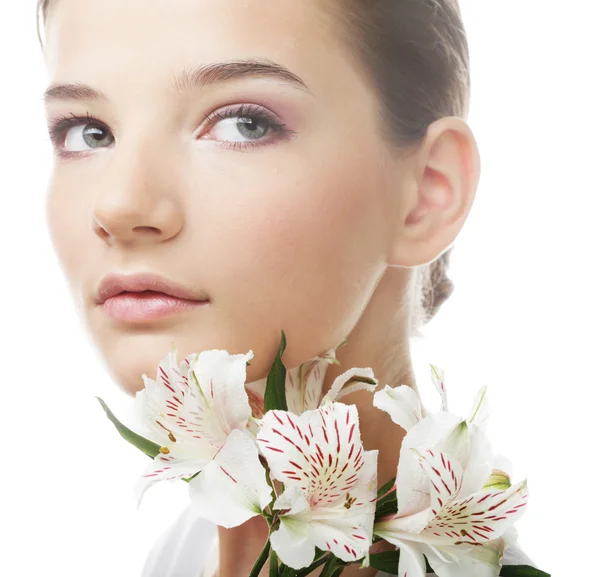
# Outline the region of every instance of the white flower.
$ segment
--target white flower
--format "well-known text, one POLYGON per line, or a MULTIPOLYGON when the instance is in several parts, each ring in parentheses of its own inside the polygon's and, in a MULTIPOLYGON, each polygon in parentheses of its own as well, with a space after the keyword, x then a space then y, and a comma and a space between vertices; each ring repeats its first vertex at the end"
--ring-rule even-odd
POLYGON ((198 473, 190 482, 189 489, 191 500, 201 516, 227 528, 239 525, 263 510, 271 502, 272 492, 266 480, 264 469, 260 462, 255 440, 247 429, 252 414, 245 388, 246 362, 253 357, 253 353, 231 355, 225 350, 212 350, 190 355, 178 367, 174 347, 158 367, 156 381, 143 375, 145 388, 136 394, 136 405, 153 441, 161 445, 160 451, 135 487, 139 506, 146 488, 159 481, 188 478, 198 473))
POLYGON ((277 499, 273 507, 279 511, 280 526, 271 534, 271 546, 282 562, 297 570, 312 564, 316 546, 346 561, 355 561, 366 555, 371 544, 377 493, 377 451, 364 451, 360 437, 357 406, 326 402, 320 407, 297 416, 290 412, 273 410, 266 414, 257 440, 261 451, 267 460, 272 477, 284 483, 286 489, 277 499))
POLYGON ((400 548, 400 556, 398 574, 408 577, 425 577, 424 554, 439 577, 498 577, 503 543, 498 541, 524 512, 528 497, 526 480, 505 490, 489 489, 469 494, 463 487, 463 472, 457 458, 443 452, 425 449, 414 451, 420 465, 429 476, 431 508, 409 517, 396 517, 376 523, 375 533, 400 548))
MULTIPOLYGON (((499 500, 516 506, 518 499, 526 499, 527 491, 525 482, 504 492, 493 486, 487 491, 482 490, 488 481, 497 484, 497 477, 491 477, 494 463, 492 450, 484 432, 488 419, 488 409, 485 386, 478 393, 469 417, 464 419, 447 411, 447 402, 443 371, 431 364, 433 381, 441 397, 441 411, 423 418, 421 404, 415 392, 405 385, 392 390, 389 386, 374 395, 374 405, 390 414, 393 420, 407 431, 401 448, 396 479, 398 510, 397 514, 376 524, 375 533, 401 548, 399 574, 409 577, 425 576, 424 554, 439 577, 498 575, 503 543, 501 536, 508 527, 491 514, 483 532, 477 529, 477 518, 484 515, 484 507, 500 507, 499 500), (462 519, 456 521, 455 514, 462 507, 462 519), (475 532, 460 533, 468 527, 475 528, 475 532)), ((518 515, 512 513, 507 516, 513 524, 518 515)), ((519 501, 516 512, 524 508, 519 501)))
MULTIPOLYGON (((418 397, 415 392, 405 385, 393 389, 388 386, 374 394, 374 406, 388 412, 394 421, 407 431, 401 447, 396 479, 398 506, 398 516, 408 516, 426 509, 430 506, 429 495, 429 478, 412 454, 411 449, 424 447, 448 453, 458 459, 465 476, 463 483, 470 492, 478 491, 489 478, 492 470, 492 449, 485 435, 488 411, 485 386, 478 392, 472 409, 467 420, 444 410, 422 417, 422 408, 418 397)), ((442 410, 447 404, 443 382, 443 371, 431 365, 433 379, 442 397, 442 410)))

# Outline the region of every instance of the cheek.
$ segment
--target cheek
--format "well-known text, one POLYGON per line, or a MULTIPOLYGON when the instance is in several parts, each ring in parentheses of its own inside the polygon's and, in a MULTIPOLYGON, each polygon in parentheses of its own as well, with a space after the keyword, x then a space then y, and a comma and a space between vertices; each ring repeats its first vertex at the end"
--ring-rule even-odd
POLYGON ((90 215, 86 211, 85 199, 84 195, 71 194, 69 183, 60 183, 53 177, 48 186, 46 201, 46 217, 49 234, 53 247, 64 274, 77 300, 81 299, 81 290, 77 290, 78 280, 89 278, 94 271, 89 272, 87 268, 93 260, 86 249, 85 243, 91 232, 85 228, 89 221, 90 215))
POLYGON ((220 212, 217 221, 223 224, 213 238, 219 239, 210 269, 223 281, 219 293, 223 298, 224 314, 255 334, 279 335, 284 329, 290 346, 286 351, 288 362, 295 363, 294 356, 296 350, 298 364, 344 338, 358 320, 382 271, 383 245, 380 191, 375 170, 347 158, 343 160, 321 160, 304 169, 290 167, 269 171, 256 187, 246 187, 244 201, 228 208, 210 208, 220 212))

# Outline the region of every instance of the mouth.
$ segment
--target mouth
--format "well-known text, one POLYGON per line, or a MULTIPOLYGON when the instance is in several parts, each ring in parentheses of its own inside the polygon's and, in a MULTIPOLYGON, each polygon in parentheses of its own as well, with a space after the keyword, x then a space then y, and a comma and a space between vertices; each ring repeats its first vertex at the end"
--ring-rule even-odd
POLYGON ((207 293, 200 293, 189 289, 185 286, 152 273, 145 274, 125 275, 108 274, 102 281, 99 286, 95 296, 96 304, 102 305, 109 299, 125 293, 132 295, 136 295, 150 293, 175 297, 182 300, 203 301, 209 300, 207 293))
POLYGON ((160 292, 149 290, 144 291, 124 291, 107 299, 101 306, 105 313, 115 320, 125 322, 132 322, 151 321, 198 308, 207 306, 211 301, 207 300, 197 300, 181 298, 160 292))

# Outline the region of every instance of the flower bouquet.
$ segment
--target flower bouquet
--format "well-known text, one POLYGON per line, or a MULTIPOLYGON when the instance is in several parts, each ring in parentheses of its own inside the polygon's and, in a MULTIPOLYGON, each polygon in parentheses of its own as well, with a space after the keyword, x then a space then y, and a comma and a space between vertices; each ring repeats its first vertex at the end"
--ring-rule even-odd
POLYGON ((175 346, 159 365, 155 381, 142 374, 145 388, 136 393, 136 408, 146 431, 141 436, 119 422, 101 398, 97 398, 122 437, 153 459, 135 486, 138 508, 147 489, 158 481, 182 479, 189 484, 190 501, 200 516, 225 528, 235 527, 259 514, 270 527, 267 541, 249 576, 256 577, 268 561, 270 577, 303 577, 318 569, 323 577, 336 577, 350 564, 368 565, 388 574, 409 577, 424 577, 427 571, 442 577, 549 576, 541 570, 525 565, 501 565, 504 549, 517 537, 513 525, 525 511, 529 494, 526 480, 513 484, 506 473, 495 465, 493 453, 484 432, 487 419, 486 386, 478 392, 470 415, 465 419, 448 412, 443 370, 430 364, 432 379, 441 397, 441 411, 425 416, 416 391, 405 385, 375 391, 379 384, 371 368, 351 368, 336 378, 326 396, 319 398, 327 364, 337 363, 334 349, 301 365, 296 372, 287 371, 281 359, 287 343, 284 332, 268 378, 246 385, 246 369, 254 353, 230 355, 226 350, 212 350, 191 354, 178 364, 175 346), (378 487, 377 470, 378 450, 363 450, 357 408, 338 401, 345 395, 363 389, 373 392, 373 406, 389 414, 394 423, 406 431, 400 452, 396 476, 378 487), (394 546, 396 550, 377 553, 370 552, 373 544, 383 539, 394 546))

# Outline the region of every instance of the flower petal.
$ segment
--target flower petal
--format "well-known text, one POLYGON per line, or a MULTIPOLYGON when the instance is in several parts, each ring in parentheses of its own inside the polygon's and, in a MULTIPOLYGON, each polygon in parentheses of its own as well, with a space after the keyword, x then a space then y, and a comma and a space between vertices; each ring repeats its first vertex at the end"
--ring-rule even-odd
POLYGON ((378 381, 375 378, 372 368, 351 368, 335 378, 326 396, 329 402, 334 402, 346 395, 359 390, 364 390, 374 391, 378 385, 378 381), (350 385, 345 384, 355 377, 372 380, 375 383, 356 382, 350 385))
POLYGON ((375 524, 375 533, 385 538, 389 534, 391 535, 393 531, 398 531, 420 533, 429 523, 434 516, 430 507, 419 512, 404 516, 397 516, 393 515, 388 518, 385 518, 375 524))
POLYGON ((470 426, 474 426, 484 430, 489 422, 490 412, 490 408, 487 395, 487 386, 484 386, 478 391, 472 408, 467 421, 470 426))
POLYGON ((359 471, 364 465, 365 458, 358 426, 358 414, 356 406, 334 403, 315 410, 306 411, 299 417, 288 411, 270 410, 265 416, 257 440, 260 450, 267 460, 273 478, 283 482, 287 486, 299 486, 304 492, 310 502, 313 509, 323 503, 329 505, 336 502, 344 503, 347 493, 357 484, 359 471))
POLYGON ((470 437, 470 450, 467 464, 463 471, 462 490, 458 497, 470 495, 481 490, 485 483, 489 480, 493 470, 494 457, 491 445, 483 430, 479 428, 473 428, 470 437))
POLYGON ((212 457, 222 446, 232 428, 244 428, 251 413, 244 387, 246 360, 252 357, 252 350, 246 355, 231 355, 226 351, 209 351, 187 356, 178 367, 176 360, 176 352, 174 347, 160 364, 155 381, 144 375, 145 389, 136 393, 136 403, 140 416, 152 434, 152 438, 170 450, 172 454, 181 460, 193 460, 200 458, 212 457))
POLYGON ((279 528, 273 532, 270 538, 272 548, 283 563, 297 570, 308 566, 312 563, 315 553, 315 545, 309 535, 310 522, 312 517, 309 504, 302 491, 297 487, 286 488, 283 494, 279 496, 274 505, 278 509, 289 509, 289 513, 281 515, 279 528))
MULTIPOLYGON (((430 497, 429 493, 430 483, 429 477, 421 467, 411 451, 412 448, 427 447, 444 449, 444 443, 448 437, 463 420, 459 417, 448 412, 439 412, 425 417, 408 431, 402 443, 396 478, 398 506, 398 516, 410 515, 430 507, 430 497)), ((454 455, 450 450, 446 452, 454 455)))
POLYGON ((337 363, 335 355, 336 349, 331 349, 324 354, 314 357, 293 370, 288 371, 286 375, 286 398, 289 412, 299 415, 308 410, 313 410, 317 408, 320 402, 322 395, 323 384, 328 366, 333 363, 337 363))
POLYGON ((404 577, 425 577, 426 573, 426 568, 425 559, 420 544, 414 543, 400 542, 399 547, 400 555, 399 559, 398 574, 404 577))
POLYGON ((434 365, 430 363, 431 373, 431 377, 437 390, 440 395, 442 403, 441 411, 448 411, 447 392, 445 385, 445 381, 444 372, 441 368, 434 365))
POLYGON ((430 449, 412 449, 416 455, 421 465, 430 478, 430 494, 432 514, 437 515, 447 502, 455 499, 461 489, 463 473, 459 461, 452 456, 440 451, 433 451, 430 449))
POLYGON ((190 482, 189 491, 192 504, 200 516, 221 526, 227 528, 238 526, 263 511, 271 501, 272 491, 266 480, 266 472, 259 460, 258 450, 255 443, 248 433, 236 429, 231 432, 225 444, 212 461, 190 482))
POLYGON ((322 550, 332 551, 334 555, 343 560, 351 562, 368 555, 373 535, 373 525, 377 495, 377 464, 378 450, 366 451, 363 459, 365 464, 358 473, 358 481, 354 489, 347 494, 345 503, 333 507, 322 506, 313 511, 313 518, 312 529, 314 534, 313 539, 316 545, 322 550))
POLYGON ((425 537, 431 537, 430 543, 436 544, 444 535, 446 539, 456 540, 454 544, 463 543, 473 544, 478 543, 485 543, 500 537, 509 529, 524 512, 528 498, 528 482, 524 481, 503 491, 492 490, 476 493, 464 499, 447 503, 421 534, 425 537))
POLYGON ((431 567, 438 577, 498 577, 501 569, 498 553, 484 546, 470 546, 464 545, 441 547, 439 549, 448 552, 452 551, 452 555, 456 557, 456 560, 449 563, 445 563, 436 556, 429 554, 427 558, 431 567))
POLYGON ((196 473, 205 467, 210 459, 202 459, 194 461, 190 460, 180 461, 170 454, 159 453, 152 461, 134 487, 134 492, 137 504, 137 508, 141 507, 142 500, 145 493, 149 487, 160 481, 166 481, 191 477, 196 473))
POLYGON ((224 350, 202 351, 189 371, 195 375, 201 391, 212 409, 211 419, 220 424, 225 436, 235 429, 244 429, 251 415, 251 411, 245 386, 247 361, 253 358, 253 352, 232 355, 224 350))
POLYGON ((401 385, 393 388, 386 384, 384 389, 375 393, 373 403, 375 407, 388 413, 393 421, 406 431, 408 431, 422 419, 422 408, 420 400, 415 390, 406 385, 401 385))

